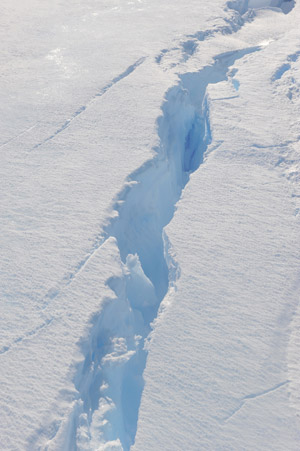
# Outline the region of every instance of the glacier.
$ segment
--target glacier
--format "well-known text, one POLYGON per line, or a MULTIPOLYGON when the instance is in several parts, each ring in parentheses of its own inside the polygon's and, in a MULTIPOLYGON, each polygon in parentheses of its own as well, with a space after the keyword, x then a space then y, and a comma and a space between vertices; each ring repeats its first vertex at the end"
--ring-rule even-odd
POLYGON ((300 5, 294 1, 269 1, 191 2, 107 1, 76 2, 69 10, 67 1, 42 6, 30 0, 30 10, 16 0, 4 8, 3 22, 8 32, 2 36, 9 52, 2 57, 5 63, 3 97, 2 149, 1 254, 1 376, 2 394, 1 449, 89 450, 260 449, 297 450, 299 445, 299 336, 299 154, 299 34, 297 26, 300 5))

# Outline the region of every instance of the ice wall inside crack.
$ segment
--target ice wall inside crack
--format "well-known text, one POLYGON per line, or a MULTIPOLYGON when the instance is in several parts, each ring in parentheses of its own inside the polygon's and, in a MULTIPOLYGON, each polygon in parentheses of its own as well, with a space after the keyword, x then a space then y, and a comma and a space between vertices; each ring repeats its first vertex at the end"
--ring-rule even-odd
POLYGON ((204 127, 204 122, 195 110, 187 90, 179 85, 168 92, 162 109, 163 115, 158 122, 158 129, 161 140, 161 146, 155 158, 133 175, 130 189, 121 195, 123 202, 117 202, 118 216, 107 229, 107 234, 115 239, 121 256, 123 272, 123 276, 108 282, 116 297, 108 301, 103 310, 94 321, 94 325, 88 341, 83 347, 85 361, 77 376, 76 388, 80 394, 79 414, 75 415, 73 428, 75 439, 67 449, 95 449, 100 444, 126 450, 134 443, 140 402, 144 384, 143 376, 147 355, 144 344, 151 331, 151 323, 157 316, 160 304, 167 292, 170 278, 174 272, 170 273, 165 253, 165 241, 163 237, 163 229, 172 219, 177 202, 192 170, 197 167, 199 160, 196 156, 205 132, 200 131, 204 127))
MULTIPOLYGON (((124 268, 124 277, 110 279, 108 283, 117 296, 110 300, 96 319, 88 342, 84 343, 85 359, 83 366, 77 376, 76 386, 80 396, 79 406, 80 412, 74 420, 75 436, 66 449, 86 450, 84 449, 97 449, 100 444, 119 443, 119 449, 129 449, 132 442, 131 435, 136 433, 132 429, 131 425, 136 423, 138 410, 136 406, 139 402, 143 386, 142 374, 146 356, 142 348, 142 336, 149 332, 145 330, 145 323, 140 312, 131 308, 127 295, 127 281, 130 276, 130 270, 124 268)), ((137 261, 135 265, 131 262, 135 280, 138 279, 138 286, 143 295, 143 274, 136 274, 137 261)), ((145 280, 145 293, 149 296, 149 283, 145 280)))

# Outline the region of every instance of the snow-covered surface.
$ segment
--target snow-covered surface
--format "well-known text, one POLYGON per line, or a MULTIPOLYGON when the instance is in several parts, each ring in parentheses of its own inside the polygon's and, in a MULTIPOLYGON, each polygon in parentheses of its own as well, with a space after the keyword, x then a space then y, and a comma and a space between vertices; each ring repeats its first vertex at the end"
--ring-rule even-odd
POLYGON ((300 194, 299 101, 300 71, 300 4, 294 1, 266 0, 198 1, 100 0, 51 2, 4 0, 1 18, 1 183, 0 218, 1 286, 0 370, 1 394, 0 449, 9 450, 136 450, 260 449, 297 450, 300 444, 299 231, 300 194))

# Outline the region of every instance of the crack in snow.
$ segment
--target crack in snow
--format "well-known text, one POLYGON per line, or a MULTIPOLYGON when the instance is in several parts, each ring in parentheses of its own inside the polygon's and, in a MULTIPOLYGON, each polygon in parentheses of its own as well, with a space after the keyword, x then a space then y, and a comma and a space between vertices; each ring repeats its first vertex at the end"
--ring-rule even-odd
MULTIPOLYGON (((226 11, 232 10, 233 14, 229 17, 223 18, 225 25, 203 31, 199 31, 193 34, 186 35, 187 39, 181 42, 176 46, 169 49, 163 49, 155 58, 156 63, 160 65, 162 64, 164 59, 169 53, 180 50, 181 56, 176 63, 172 60, 170 68, 176 67, 178 64, 187 62, 196 52, 199 46, 199 43, 211 38, 219 34, 233 34, 240 30, 247 22, 251 22, 255 17, 255 9, 268 8, 272 9, 271 0, 233 0, 226 3, 226 11)), ((287 14, 293 9, 295 2, 292 0, 273 0, 279 10, 281 9, 283 13, 287 14)), ((261 47, 269 45, 274 39, 268 39, 259 44, 261 47)), ((300 52, 296 54, 298 58, 300 52)))
POLYGON ((49 319, 48 319, 38 326, 33 329, 29 331, 25 334, 15 339, 11 344, 5 345, 0 349, 0 355, 2 355, 6 353, 11 350, 14 345, 17 345, 21 343, 25 340, 37 335, 40 332, 46 327, 50 325, 52 323, 53 319, 53 318, 49 319))
MULTIPOLYGON (((66 424, 64 449, 77 450, 111 448, 128 451, 134 442, 137 428, 138 414, 144 383, 143 375, 147 358, 147 343, 153 329, 153 325, 161 310, 167 293, 174 289, 180 270, 169 251, 170 245, 164 229, 174 216, 176 205, 192 173, 198 169, 212 140, 210 125, 209 97, 206 90, 209 85, 231 80, 234 74, 229 68, 238 60, 249 54, 261 50, 267 43, 218 55, 213 58, 213 63, 196 72, 179 75, 180 83, 169 90, 162 108, 162 116, 157 120, 160 144, 155 157, 133 173, 128 180, 128 184, 119 195, 113 207, 118 214, 106 227, 91 251, 64 280, 62 286, 68 285, 85 266, 88 261, 106 240, 114 240, 118 247, 122 262, 122 276, 108 280, 107 284, 115 294, 114 299, 106 299, 103 309, 95 315, 89 335, 80 345, 84 360, 76 369, 74 384, 78 393, 66 424)), ((197 51, 197 42, 219 33, 232 33, 241 28, 245 21, 253 19, 254 13, 245 9, 243 18, 237 6, 244 2, 227 2, 227 8, 235 9, 236 15, 224 21, 229 24, 219 29, 196 33, 180 44, 184 62, 197 51)), ((39 144, 35 148, 52 139, 68 127, 72 121, 100 96, 121 79, 133 72, 146 58, 142 58, 113 80, 89 101, 86 106, 82 107, 51 136, 39 144)), ((245 403, 273 392, 289 382, 285 381, 267 390, 245 396, 237 409, 222 421, 227 421, 241 409, 245 403)), ((169 50, 164 48, 155 59, 159 65, 169 50)), ((60 288, 48 292, 49 301, 59 293, 60 288)), ((178 52, 179 46, 171 49, 178 52)))
POLYGON ((240 403, 238 407, 232 411, 229 415, 222 419, 222 423, 226 423, 234 417, 244 406, 248 401, 251 401, 269 394, 274 392, 286 385, 291 381, 287 380, 285 381, 280 383, 268 389, 260 391, 260 392, 250 394, 243 397, 239 402, 240 403))
POLYGON ((18 138, 22 136, 26 133, 30 132, 31 130, 35 128, 38 123, 37 121, 33 126, 31 126, 28 128, 24 130, 15 136, 9 139, 0 146, 0 150, 1 149, 11 142, 15 141, 18 138))
POLYGON ((71 118, 66 120, 54 133, 32 147, 29 152, 36 149, 55 138, 55 137, 68 128, 75 119, 89 108, 98 98, 103 96, 107 91, 120 81, 128 76, 133 72, 145 61, 146 57, 140 57, 135 63, 131 65, 124 71, 120 74, 114 78, 97 93, 84 105, 80 107, 72 114, 71 118))
POLYGON ((170 67, 172 68, 177 66, 178 64, 187 62, 196 52, 200 43, 219 34, 231 34, 236 32, 248 21, 252 20, 253 13, 245 14, 243 18, 235 9, 228 5, 231 2, 227 3, 227 8, 235 11, 235 13, 232 17, 228 18, 224 18, 225 25, 203 31, 199 31, 193 34, 186 35, 187 39, 181 42, 176 46, 169 49, 163 49, 155 58, 156 63, 160 65, 162 64, 165 57, 170 53, 176 51, 181 51, 181 55, 178 61, 174 63, 173 59, 170 67))
POLYGON ((56 287, 52 287, 47 293, 44 298, 44 300, 40 307, 41 310, 44 310, 48 306, 50 302, 54 299, 61 293, 63 289, 70 285, 76 278, 78 275, 84 268, 89 261, 101 247, 105 243, 106 239, 102 234, 97 237, 94 243, 93 247, 91 249, 86 255, 76 266, 73 271, 65 275, 61 281, 56 287))
MULTIPOLYGON (((96 240, 92 248, 82 260, 78 264, 73 271, 65 275, 61 281, 56 287, 52 287, 47 293, 40 301, 39 310, 45 310, 54 299, 61 294, 61 292, 75 280, 78 275, 84 268, 88 262, 95 254, 99 250, 106 240, 101 234, 96 240)), ((53 318, 46 321, 39 326, 29 331, 22 336, 14 340, 9 344, 3 346, 0 350, 0 355, 4 354, 10 350, 15 346, 19 344, 25 339, 34 335, 50 324, 53 320, 53 318)))
POLYGON ((66 449, 84 449, 88 445, 93 448, 118 442, 119 449, 129 450, 135 439, 140 401, 144 386, 143 373, 146 365, 147 353, 146 345, 166 294, 174 286, 179 273, 178 265, 172 259, 168 250, 170 245, 164 231, 165 226, 172 220, 180 196, 192 173, 197 170, 203 161, 206 150, 212 139, 210 127, 208 85, 228 80, 230 75, 229 69, 235 61, 251 53, 261 50, 261 45, 228 52, 215 56, 212 65, 204 67, 200 72, 181 74, 179 84, 168 91, 162 109, 163 114, 158 120, 158 132, 160 139, 160 146, 155 157, 133 173, 129 178, 130 185, 122 191, 115 202, 114 207, 118 214, 105 228, 106 239, 116 240, 123 265, 123 277, 109 279, 108 284, 115 294, 115 298, 107 300, 105 306, 95 319, 88 339, 81 345, 85 360, 78 368, 75 383, 79 394, 69 421, 66 449))
MULTIPOLYGON (((40 306, 40 310, 45 310, 47 307, 62 291, 65 288, 73 282, 78 274, 82 271, 88 262, 104 243, 107 238, 100 234, 96 239, 91 249, 81 261, 77 265, 72 272, 65 275, 60 283, 56 287, 52 287, 46 294, 43 299, 44 299, 40 306)), ((123 72, 112 80, 103 88, 88 102, 86 106, 81 108, 75 112, 71 119, 65 122, 64 125, 59 128, 56 133, 47 138, 40 143, 34 146, 31 150, 35 149, 53 138, 68 127, 74 119, 91 105, 97 98, 102 96, 113 86, 117 83, 131 74, 135 70, 145 61, 146 57, 140 57, 135 63, 131 65, 123 72)), ((0 348, 0 355, 4 354, 10 350, 15 345, 22 342, 26 338, 33 335, 38 331, 48 324, 44 324, 28 332, 23 336, 0 348)), ((36 123, 13 138, 4 143, 0 148, 5 146, 10 142, 14 140, 33 129, 38 124, 36 123)))

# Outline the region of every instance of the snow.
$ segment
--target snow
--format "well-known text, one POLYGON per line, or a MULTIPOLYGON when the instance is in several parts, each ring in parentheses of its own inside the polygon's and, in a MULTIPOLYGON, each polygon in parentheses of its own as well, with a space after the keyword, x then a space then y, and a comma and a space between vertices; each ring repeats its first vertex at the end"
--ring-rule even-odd
POLYGON ((106 450, 259 449, 298 450, 300 441, 299 428, 299 173, 299 3, 292 1, 189 1, 131 1, 43 2, 14 0, 3 5, 1 41, 6 44, 2 56, 1 188, 0 216, 1 224, 1 406, 0 447, 4 450, 106 450))
MULTIPOLYGON (((279 41, 265 25, 263 45, 252 48, 235 61, 232 54, 229 66, 239 84, 237 97, 234 88, 222 81, 223 77, 216 80, 204 70, 183 77, 197 80, 195 86, 196 92, 201 92, 201 77, 208 81, 209 120, 212 139, 204 164, 191 177, 174 217, 166 229, 172 248, 173 259, 180 263, 180 277, 176 282, 177 289, 154 329, 145 374, 146 383, 140 410, 135 449, 279 449, 298 449, 300 436, 291 378, 291 373, 286 363, 290 329, 295 332, 295 325, 290 325, 299 301, 299 256, 297 250, 299 239, 299 223, 295 218, 296 211, 290 185, 281 167, 289 146, 298 142, 298 132, 293 128, 298 116, 286 99, 275 95, 270 83, 278 83, 280 73, 285 65, 281 62, 286 44, 285 60, 297 60, 292 32, 279 41), (274 116, 269 111, 282 112, 274 116)), ((249 35, 251 46, 258 35, 257 29, 269 16, 265 11, 236 35, 244 41, 249 35)), ((300 351, 294 346, 292 351, 294 364, 300 351)), ((228 71, 221 57, 221 67, 228 71)), ((299 378, 293 372, 293 380, 299 378)))

